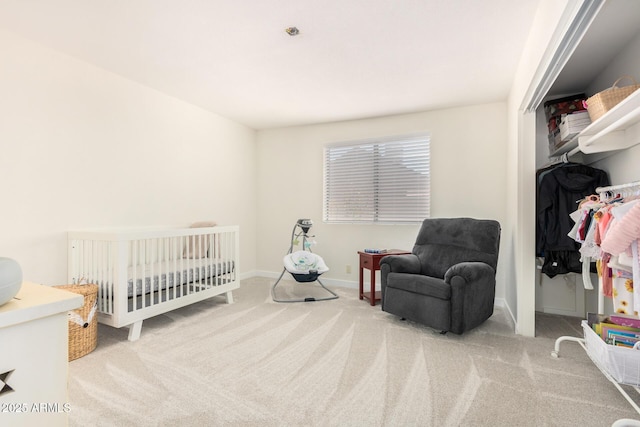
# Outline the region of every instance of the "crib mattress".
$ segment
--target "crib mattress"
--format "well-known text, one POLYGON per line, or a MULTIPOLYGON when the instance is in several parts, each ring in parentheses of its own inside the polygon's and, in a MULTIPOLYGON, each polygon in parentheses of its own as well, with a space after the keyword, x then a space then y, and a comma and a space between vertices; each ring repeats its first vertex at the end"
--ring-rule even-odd
POLYGON ((234 270, 234 265, 233 261, 218 259, 203 258, 201 259, 189 259, 142 265, 135 267, 130 267, 128 273, 128 297, 138 296, 162 290, 176 286, 192 283, 207 285, 213 285, 213 279, 220 275, 229 273, 234 270))

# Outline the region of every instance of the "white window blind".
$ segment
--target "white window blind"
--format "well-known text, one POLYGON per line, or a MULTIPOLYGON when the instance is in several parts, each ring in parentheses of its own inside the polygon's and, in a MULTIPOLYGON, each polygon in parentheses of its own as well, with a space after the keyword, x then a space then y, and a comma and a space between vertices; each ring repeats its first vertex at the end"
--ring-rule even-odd
POLYGON ((421 135, 380 140, 333 144, 325 147, 324 156, 323 220, 327 222, 400 223, 409 223, 420 222, 429 216, 430 208, 430 152, 428 135, 421 135))

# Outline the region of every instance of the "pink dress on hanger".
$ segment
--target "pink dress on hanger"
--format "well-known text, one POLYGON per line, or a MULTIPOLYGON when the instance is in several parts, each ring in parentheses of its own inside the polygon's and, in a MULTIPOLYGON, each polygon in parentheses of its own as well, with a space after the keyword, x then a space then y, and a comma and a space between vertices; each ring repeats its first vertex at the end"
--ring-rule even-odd
POLYGON ((624 280, 624 287, 621 291, 632 289, 633 297, 633 302, 630 314, 640 311, 640 289, 635 289, 633 283, 640 283, 640 264, 638 248, 638 239, 640 239, 640 203, 634 201, 616 207, 612 209, 615 220, 610 226, 602 240, 601 245, 601 249, 607 253, 617 256, 630 250, 633 256, 633 281, 624 280))

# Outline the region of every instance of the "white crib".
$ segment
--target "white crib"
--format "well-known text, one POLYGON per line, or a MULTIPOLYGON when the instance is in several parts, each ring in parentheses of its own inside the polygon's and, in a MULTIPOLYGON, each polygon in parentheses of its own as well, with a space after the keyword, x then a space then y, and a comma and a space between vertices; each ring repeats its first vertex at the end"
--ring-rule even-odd
POLYGON ((98 321, 117 328, 129 326, 129 341, 136 341, 140 336, 143 320, 224 293, 227 303, 233 303, 232 290, 239 288, 239 226, 217 226, 202 228, 187 228, 92 231, 73 231, 68 233, 68 283, 96 283, 99 287, 97 305, 98 321))

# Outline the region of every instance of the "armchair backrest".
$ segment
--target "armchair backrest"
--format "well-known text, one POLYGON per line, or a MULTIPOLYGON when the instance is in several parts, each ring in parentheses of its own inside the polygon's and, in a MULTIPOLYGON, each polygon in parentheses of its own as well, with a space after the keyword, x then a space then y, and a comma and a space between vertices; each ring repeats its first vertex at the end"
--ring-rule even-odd
POLYGON ((499 222, 492 220, 485 220, 470 218, 430 218, 424 220, 412 251, 421 261, 421 274, 433 277, 444 278, 445 273, 451 266, 461 262, 472 262, 476 261, 483 262, 489 265, 495 270, 497 265, 501 230, 499 222))

